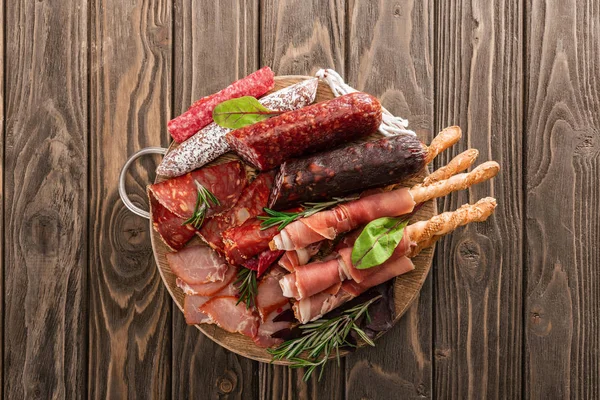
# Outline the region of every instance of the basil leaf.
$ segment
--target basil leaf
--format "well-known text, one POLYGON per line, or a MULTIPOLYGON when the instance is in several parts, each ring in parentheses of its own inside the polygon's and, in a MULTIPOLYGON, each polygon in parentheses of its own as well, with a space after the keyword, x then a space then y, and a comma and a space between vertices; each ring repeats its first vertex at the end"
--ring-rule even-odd
POLYGON ((390 258, 403 236, 404 230, 408 223, 408 219, 384 217, 370 222, 363 230, 355 242, 352 252, 352 262, 357 269, 367 269, 381 264, 390 258))
POLYGON ((215 123, 222 127, 230 129, 237 129, 269 118, 272 116, 281 114, 282 112, 270 110, 262 105, 257 99, 251 96, 245 96, 222 102, 215 107, 213 111, 213 119, 215 123))

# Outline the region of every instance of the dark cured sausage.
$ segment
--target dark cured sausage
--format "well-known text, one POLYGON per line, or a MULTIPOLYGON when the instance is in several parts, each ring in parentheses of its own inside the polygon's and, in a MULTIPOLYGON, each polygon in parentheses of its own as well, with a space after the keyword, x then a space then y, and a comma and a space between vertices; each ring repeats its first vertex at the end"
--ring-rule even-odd
POLYGON ((280 115, 233 131, 227 134, 226 138, 229 144, 241 157, 261 170, 267 170, 275 167, 289 159, 332 147, 354 139, 374 133, 378 128, 381 122, 382 114, 381 105, 375 97, 365 93, 358 92, 345 95, 280 115))
POLYGON ((397 183, 413 176, 424 167, 427 153, 425 146, 414 136, 404 135, 356 144, 303 158, 288 161, 283 164, 276 178, 269 202, 269 208, 280 209, 304 202, 326 200, 334 197, 362 191, 366 189, 397 183))

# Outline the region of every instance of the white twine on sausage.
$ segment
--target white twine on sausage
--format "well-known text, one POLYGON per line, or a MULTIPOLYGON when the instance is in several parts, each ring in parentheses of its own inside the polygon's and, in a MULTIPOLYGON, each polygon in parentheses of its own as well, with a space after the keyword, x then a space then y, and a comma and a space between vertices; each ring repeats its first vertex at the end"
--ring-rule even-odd
MULTIPOLYGON (((383 107, 382 108, 382 122, 379 128, 379 132, 388 137, 402 134, 406 134, 416 136, 414 131, 407 129, 409 124, 408 120, 395 116, 383 107)), ((342 77, 335 71, 331 69, 321 69, 316 73, 316 77, 326 82, 330 87, 336 97, 350 93, 357 92, 359 91, 346 84, 342 77)))

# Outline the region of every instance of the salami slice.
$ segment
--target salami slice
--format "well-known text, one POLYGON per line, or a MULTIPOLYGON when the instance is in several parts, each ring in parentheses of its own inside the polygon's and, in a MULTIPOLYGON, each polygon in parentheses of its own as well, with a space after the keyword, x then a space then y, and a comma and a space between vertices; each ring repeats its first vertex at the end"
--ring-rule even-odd
POLYGON ((274 75, 272 70, 267 65, 259 70, 233 83, 224 89, 214 94, 202 98, 197 101, 184 113, 170 121, 167 126, 170 133, 173 138, 177 143, 181 143, 195 134, 201 129, 212 122, 212 113, 215 107, 220 103, 227 100, 244 96, 260 97, 266 93, 274 87, 274 75))
POLYGON ((148 194, 150 206, 150 213, 152 216, 152 223, 153 227, 159 234, 163 242, 173 250, 178 250, 184 247, 185 245, 194 235, 195 230, 190 225, 183 225, 184 219, 179 217, 171 212, 158 201, 151 191, 148 190, 148 194))
POLYGON ((269 202, 269 208, 278 209, 286 208, 306 201, 320 201, 375 187, 397 183, 416 175, 425 166, 426 148, 415 136, 404 135, 355 144, 283 163, 277 176, 269 202))
POLYGON ((226 138, 229 144, 241 157, 261 170, 272 169, 287 160, 320 150, 324 150, 362 136, 366 136, 377 131, 382 119, 381 105, 376 98, 366 93, 357 92, 342 96, 293 111, 235 130, 227 134, 226 138))
POLYGON ((207 217, 221 214, 233 207, 248 182, 245 170, 242 163, 238 161, 234 161, 197 170, 183 176, 167 180, 157 184, 150 185, 148 189, 165 208, 184 220, 189 218, 194 213, 198 192, 195 182, 199 183, 211 192, 219 200, 220 205, 213 205, 206 213, 207 217))
POLYGON ((258 174, 256 179, 245 188, 234 207, 224 214, 213 218, 203 224, 201 228, 197 233, 202 239, 214 249, 223 254, 224 248, 222 237, 222 233, 227 229, 241 225, 247 220, 261 214, 263 209, 266 205, 273 181, 273 174, 269 173, 258 174))
MULTIPOLYGON (((198 168, 213 160, 229 151, 230 147, 225 138, 226 134, 231 131, 212 122, 195 135, 186 140, 179 146, 165 156, 156 171, 160 175, 170 177, 179 176, 198 168)), ((315 78, 300 82, 282 89, 260 99, 259 102, 269 109, 277 111, 292 111, 308 105, 314 101, 319 81, 315 78)))

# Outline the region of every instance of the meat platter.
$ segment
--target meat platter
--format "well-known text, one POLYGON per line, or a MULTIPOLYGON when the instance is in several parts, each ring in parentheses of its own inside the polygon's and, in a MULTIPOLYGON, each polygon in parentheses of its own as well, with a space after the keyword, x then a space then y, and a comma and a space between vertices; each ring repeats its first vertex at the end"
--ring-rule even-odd
MULTIPOLYGON (((156 181, 148 187, 152 249, 164 284, 187 321, 224 348, 250 359, 277 364, 309 367, 305 379, 328 358, 339 357, 375 341, 402 317, 421 289, 431 266, 435 241, 466 223, 486 221, 496 206, 495 199, 487 198, 438 215, 434 199, 488 180, 498 173, 500 165, 490 160, 465 173, 479 153, 471 148, 431 174, 427 166, 437 155, 461 139, 460 127, 448 127, 426 145, 404 131, 404 127, 372 96, 323 77, 337 74, 329 69, 317 79, 309 76, 276 76, 266 67, 215 94, 199 100, 185 113, 170 122, 168 128, 174 139, 159 167, 156 181), (340 345, 333 346, 317 334, 320 328, 350 320, 340 345), (256 120, 230 127, 232 114, 237 122, 252 113, 256 120), (308 337, 323 339, 324 352, 315 338, 308 347, 308 337), (304 347, 321 353, 300 352, 304 347)), ((145 213, 135 210, 120 187, 120 195, 127 206, 141 216, 145 213)))

